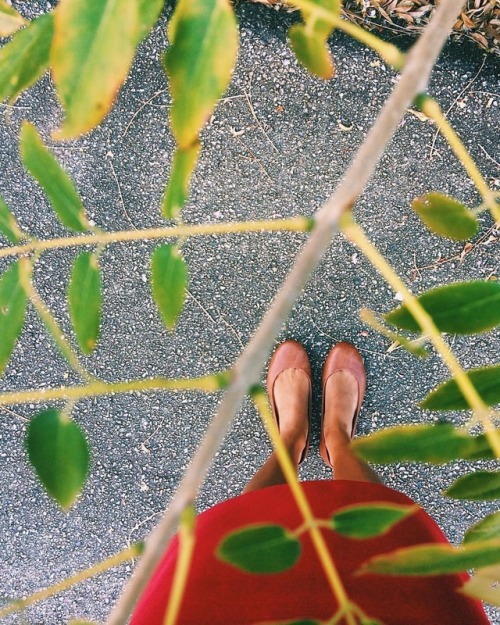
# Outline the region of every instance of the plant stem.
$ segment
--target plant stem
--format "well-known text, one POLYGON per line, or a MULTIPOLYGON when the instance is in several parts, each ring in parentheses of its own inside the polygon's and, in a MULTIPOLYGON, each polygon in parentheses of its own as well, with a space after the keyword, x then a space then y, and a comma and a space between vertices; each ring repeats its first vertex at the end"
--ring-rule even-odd
POLYGON ((476 186, 483 200, 483 203, 488 207, 495 222, 500 223, 500 206, 496 200, 496 196, 489 188, 487 183, 459 137, 445 116, 436 100, 427 94, 422 94, 416 98, 416 104, 425 114, 436 122, 439 130, 445 138, 451 148, 464 167, 476 186))
POLYGON ((416 344, 407 339, 406 337, 390 330, 380 323, 372 311, 366 308, 362 308, 359 312, 360 319, 394 343, 398 343, 402 347, 414 355, 425 358, 429 355, 424 348, 419 344, 416 344))
POLYGON ((90 382, 93 378, 80 363, 69 342, 64 336, 63 331, 35 288, 31 279, 33 266, 27 258, 20 258, 21 273, 20 274, 23 287, 30 300, 56 344, 64 358, 65 358, 74 370, 83 380, 90 382))
POLYGON ((90 578, 100 574, 108 570, 141 554, 143 546, 142 543, 137 543, 128 548, 87 569, 65 579, 49 587, 34 593, 24 599, 11 602, 4 607, 0 608, 0 618, 2 618, 19 611, 23 610, 37 602, 44 600, 90 578))
POLYGON ((127 393, 135 391, 174 390, 198 390, 208 392, 213 392, 225 388, 229 381, 229 372, 222 372, 196 378, 174 379, 162 378, 140 379, 118 382, 91 381, 88 385, 42 389, 38 390, 32 389, 21 391, 14 391, 0 394, 0 405, 8 405, 45 402, 60 400, 76 400, 87 397, 94 397, 118 393, 127 393))
POLYGON ((189 506, 184 512, 181 519, 179 534, 179 541, 178 554, 171 592, 167 605, 167 609, 165 614, 164 625, 175 625, 185 588, 188 574, 193 555, 195 543, 194 525, 196 514, 193 507, 189 506))
POLYGON ((215 454, 223 439, 249 388, 260 380, 261 372, 275 339, 311 274, 317 267, 338 228, 338 222, 342 213, 351 208, 364 188, 407 109, 417 93, 425 91, 435 61, 462 6, 462 0, 449 0, 439 5, 424 32, 408 54, 401 77, 347 170, 335 192, 317 213, 316 225, 289 274, 253 337, 232 368, 232 378, 225 395, 171 501, 160 522, 146 540, 145 551, 134 574, 108 618, 107 625, 124 625, 162 554, 184 508, 195 499, 197 492, 204 480, 215 454))
POLYGON ((317 1, 307 0, 291 0, 290 4, 304 12, 317 18, 344 32, 361 43, 374 50, 387 63, 399 71, 404 67, 406 56, 397 46, 384 41, 356 24, 343 19, 336 12, 321 6, 317 1))
POLYGON ((291 231, 308 232, 312 228, 314 221, 309 217, 300 216, 286 219, 234 222, 230 223, 192 225, 183 225, 137 230, 131 230, 108 233, 99 233, 86 235, 34 241, 21 245, 0 249, 0 258, 24 254, 36 251, 100 244, 104 245, 114 243, 160 239, 216 235, 251 232, 278 231, 291 231))
POLYGON ((266 427, 277 455, 279 463, 295 501, 301 513, 304 520, 308 525, 308 530, 317 555, 320 561, 333 594, 341 609, 346 611, 345 615, 349 624, 355 624, 355 619, 348 609, 350 602, 340 576, 323 537, 316 523, 314 515, 304 492, 297 478, 296 472, 280 435, 278 427, 272 415, 266 394, 263 388, 259 387, 251 393, 254 402, 266 427))
POLYGON ((474 386, 442 337, 431 316, 427 313, 418 300, 409 290, 390 265, 366 236, 362 228, 354 222, 351 215, 345 215, 342 222, 342 230, 347 237, 358 246, 361 251, 395 291, 402 294, 404 303, 419 325, 421 329, 433 343, 455 380, 459 389, 469 405, 474 411, 477 417, 484 427, 489 442, 497 457, 500 458, 500 437, 489 416, 489 408, 483 401, 474 386))

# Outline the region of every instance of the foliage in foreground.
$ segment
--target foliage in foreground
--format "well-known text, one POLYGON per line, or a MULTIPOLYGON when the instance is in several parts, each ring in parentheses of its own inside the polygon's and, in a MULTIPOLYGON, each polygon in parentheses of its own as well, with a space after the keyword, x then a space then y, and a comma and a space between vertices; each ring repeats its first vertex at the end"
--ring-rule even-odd
MULTIPOLYGON (((226 385, 230 376, 218 374, 195 380, 153 380, 148 387, 142 379, 122 384, 95 379, 80 362, 81 354, 90 355, 98 343, 102 312, 100 255, 105 245, 118 241, 153 238, 152 231, 127 239, 127 233, 106 233, 90 223, 76 185, 65 172, 34 125, 25 120, 20 129, 19 148, 24 167, 44 191, 59 221, 72 235, 55 242, 37 240, 21 229, 5 201, 0 198, 0 232, 11 245, 0 248, 0 256, 15 258, 0 277, 0 373, 4 371, 23 329, 27 306, 34 306, 63 354, 81 378, 83 386, 58 389, 5 393, 0 396, 0 405, 54 401, 31 418, 26 437, 27 454, 38 478, 49 494, 65 510, 73 505, 86 482, 91 452, 82 429, 70 418, 75 402, 84 397, 149 388, 201 388, 210 392, 226 385), (32 279, 33 268, 45 248, 90 245, 93 250, 81 252, 74 261, 66 294, 74 334, 72 343, 63 338, 57 321, 36 292, 32 279)), ((11 39, 0 51, 0 100, 12 102, 50 68, 65 116, 62 126, 54 134, 55 141, 74 139, 92 130, 104 119, 129 71, 137 47, 155 24, 163 6, 162 0, 112 1, 61 0, 57 9, 28 23, 4 1, 0 2, 0 26, 11 39)), ((180 0, 168 25, 169 45, 163 61, 173 100, 169 119, 176 146, 160 212, 169 223, 155 238, 172 241, 159 244, 151 256, 151 294, 167 329, 173 331, 183 308, 189 275, 178 241, 192 232, 182 221, 182 207, 188 197, 190 181, 201 147, 199 134, 228 85, 237 56, 238 36, 236 16, 228 0, 180 0)), ((491 364, 457 375, 436 387, 420 404, 430 411, 474 409, 486 432, 472 437, 467 430, 443 422, 382 430, 355 442, 354 449, 363 459, 381 463, 411 461, 443 464, 460 458, 471 462, 499 457, 500 437, 488 408, 500 403, 500 364, 491 364)), ((429 327, 439 336, 442 332, 467 335, 490 331, 500 325, 500 283, 475 281, 437 287, 385 314, 385 321, 397 330, 384 330, 410 350, 411 342, 400 330, 424 335, 429 327)), ((500 513, 493 513, 469 529, 461 547, 434 545, 401 550, 367 562, 364 569, 385 574, 426 575, 478 568, 476 575, 462 591, 500 606, 498 588, 494 586, 500 562, 500 513)), ((300 536, 278 525, 246 526, 226 537, 217 550, 218 556, 232 565, 254 574, 274 574, 292 567, 300 558, 300 536)), ((330 78, 336 70, 327 41, 335 26, 341 29, 339 0, 296 1, 305 22, 293 25, 289 34, 291 45, 301 63, 320 78, 330 78)), ((483 204, 473 211, 458 201, 433 190, 414 200, 411 207, 434 234, 465 241, 478 232, 477 211, 488 208, 498 221, 500 208, 478 172, 467 162, 466 167, 482 194, 483 204)), ((414 508, 381 504, 350 506, 323 520, 331 530, 361 541, 383 533, 414 512, 414 508)), ((456 480, 444 493, 447 497, 488 501, 500 498, 500 471, 473 471, 456 480)), ((360 28, 350 32, 402 70, 406 57, 395 48, 363 33, 360 28)), ((315 219, 296 218, 276 227, 309 231, 315 219)), ((463 147, 437 113, 441 129, 463 162, 463 147)), ((415 102, 429 115, 436 106, 430 97, 422 93, 415 102)), ((367 616, 357 614, 362 622, 370 622, 367 616)), ((256 226, 242 224, 240 232, 256 226)), ((218 231, 207 227, 206 234, 218 231)))

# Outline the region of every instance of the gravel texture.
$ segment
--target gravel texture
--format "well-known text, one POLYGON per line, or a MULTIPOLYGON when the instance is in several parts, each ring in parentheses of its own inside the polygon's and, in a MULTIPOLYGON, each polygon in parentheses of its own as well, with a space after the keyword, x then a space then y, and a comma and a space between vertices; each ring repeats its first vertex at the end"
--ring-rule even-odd
MULTIPOLYGON (((240 4, 241 52, 232 85, 202 135, 204 148, 189 201, 182 214, 186 223, 215 222, 311 214, 331 193, 398 78, 373 53, 338 33, 330 42, 337 64, 337 77, 327 84, 311 77, 299 67, 286 43, 286 27, 297 18, 254 5, 240 4)), ((22 443, 28 418, 37 411, 30 404, 0 411, 0 533, 3 545, 0 561, 0 595, 3 599, 21 597, 86 567, 144 537, 158 520, 216 409, 221 394, 181 393, 137 393, 78 402, 73 418, 84 428, 92 447, 93 461, 87 486, 75 507, 65 515, 50 501, 29 468, 22 443)), ((286 232, 188 239, 182 248, 190 270, 189 296, 175 333, 167 333, 151 298, 149 286, 151 242, 108 246, 101 256, 104 280, 104 317, 99 348, 84 362, 91 372, 109 381, 152 376, 197 376, 229 368, 253 333, 307 236, 286 232)), ((310 354, 315 378, 315 418, 310 455, 299 471, 303 479, 327 479, 330 473, 319 458, 319 381, 323 359, 337 340, 353 341, 365 358, 369 386, 358 426, 361 435, 389 425, 434 421, 437 416, 415 405, 439 381, 447 378, 447 370, 432 350, 428 360, 419 360, 400 350, 388 353, 389 342, 358 320, 361 305, 383 312, 397 305, 397 296, 355 248, 338 234, 279 335, 301 341, 310 354)), ((409 208, 410 199, 431 189, 447 193, 472 206, 480 202, 474 187, 441 138, 435 139, 435 126, 408 113, 355 210, 358 220, 416 294, 440 283, 500 275, 498 237, 486 212, 481 215, 481 231, 466 255, 462 245, 430 235, 409 208)), ((165 38, 165 16, 140 49, 129 78, 111 114, 99 128, 77 142, 51 146, 79 187, 90 217, 105 231, 160 226, 159 204, 170 166, 173 140, 166 126, 169 97, 159 62, 165 38)), ((433 75, 431 87, 493 189, 500 189, 500 169, 497 147, 500 112, 497 61, 466 42, 446 48, 433 75)), ((47 141, 62 117, 49 75, 45 77, 0 118, 1 194, 15 212, 22 227, 41 239, 65 235, 41 191, 22 169, 17 148, 19 125, 24 118, 34 122, 47 141)), ((443 468, 410 464, 378 467, 388 486, 405 492, 426 508, 452 542, 460 541, 466 528, 497 506, 444 499, 439 493, 468 468, 459 461, 443 468)), ((251 402, 246 400, 218 454, 197 502, 200 511, 238 493, 269 453, 270 444, 251 402)), ((34 311, 30 309, 24 331, 0 385, 5 390, 55 386, 79 381, 57 350, 34 311)), ((3 622, 55 625, 76 617, 104 620, 134 567, 124 565, 3 622)), ((76 250, 47 251, 37 263, 34 282, 67 333, 71 335, 64 289, 76 250)), ((447 337, 464 367, 498 362, 500 330, 473 338, 447 337)), ((48 3, 18 3, 25 16, 48 9, 48 3)), ((466 413, 450 413, 446 417, 458 425, 467 421, 466 413)), ((500 611, 490 609, 491 623, 500 623, 500 611)))

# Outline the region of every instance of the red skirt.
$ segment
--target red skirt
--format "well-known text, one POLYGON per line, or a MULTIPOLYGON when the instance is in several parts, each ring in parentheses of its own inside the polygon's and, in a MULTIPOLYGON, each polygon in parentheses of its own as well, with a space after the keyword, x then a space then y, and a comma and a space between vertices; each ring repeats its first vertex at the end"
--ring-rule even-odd
MULTIPOLYGON (((177 623, 187 625, 247 625, 269 621, 332 618, 337 605, 320 565, 308 534, 301 534, 302 552, 299 561, 290 570, 274 575, 245 573, 217 559, 215 553, 220 542, 227 533, 250 523, 276 523, 295 531, 303 522, 287 485, 266 488, 231 499, 203 512, 196 520, 196 541, 193 559, 177 623)), ((322 531, 342 579, 348 595, 369 616, 387 625, 489 625, 481 603, 455 592, 469 576, 463 574, 415 577, 398 577, 369 574, 356 577, 355 572, 364 561, 373 556, 402 547, 426 543, 447 543, 446 539, 436 523, 421 509, 397 524, 386 535, 366 540, 348 539, 327 529, 322 531)), ((415 503, 403 494, 381 485, 362 482, 333 480, 302 483, 316 518, 328 519, 337 509, 351 504, 373 502, 389 502, 407 505, 415 503)), ((132 617, 131 625, 162 625, 175 569, 179 543, 176 536, 171 542, 142 596, 132 617)))

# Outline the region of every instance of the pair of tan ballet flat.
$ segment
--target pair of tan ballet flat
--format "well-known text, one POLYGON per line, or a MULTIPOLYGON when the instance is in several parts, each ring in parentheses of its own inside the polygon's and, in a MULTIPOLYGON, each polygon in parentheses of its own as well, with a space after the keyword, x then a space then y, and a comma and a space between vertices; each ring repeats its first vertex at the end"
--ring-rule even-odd
MULTIPOLYGON (((334 346, 327 356, 323 369, 322 380, 321 436, 319 449, 321 457, 331 468, 332 464, 329 456, 324 435, 325 407, 325 394, 327 381, 335 372, 344 371, 350 373, 357 382, 357 405, 352 420, 351 439, 354 435, 359 414, 366 388, 366 373, 361 356, 354 346, 346 342, 341 342, 334 346)), ((308 430, 306 442, 300 457, 299 464, 305 459, 308 451, 311 425, 312 399, 311 368, 308 356, 301 344, 293 340, 287 340, 278 347, 270 361, 267 378, 267 388, 274 417, 279 427, 279 416, 274 395, 274 387, 276 379, 282 372, 288 369, 296 369, 304 372, 309 381, 308 414, 308 430)), ((334 420, 336 412, 334 406, 329 406, 328 418, 334 420)))

